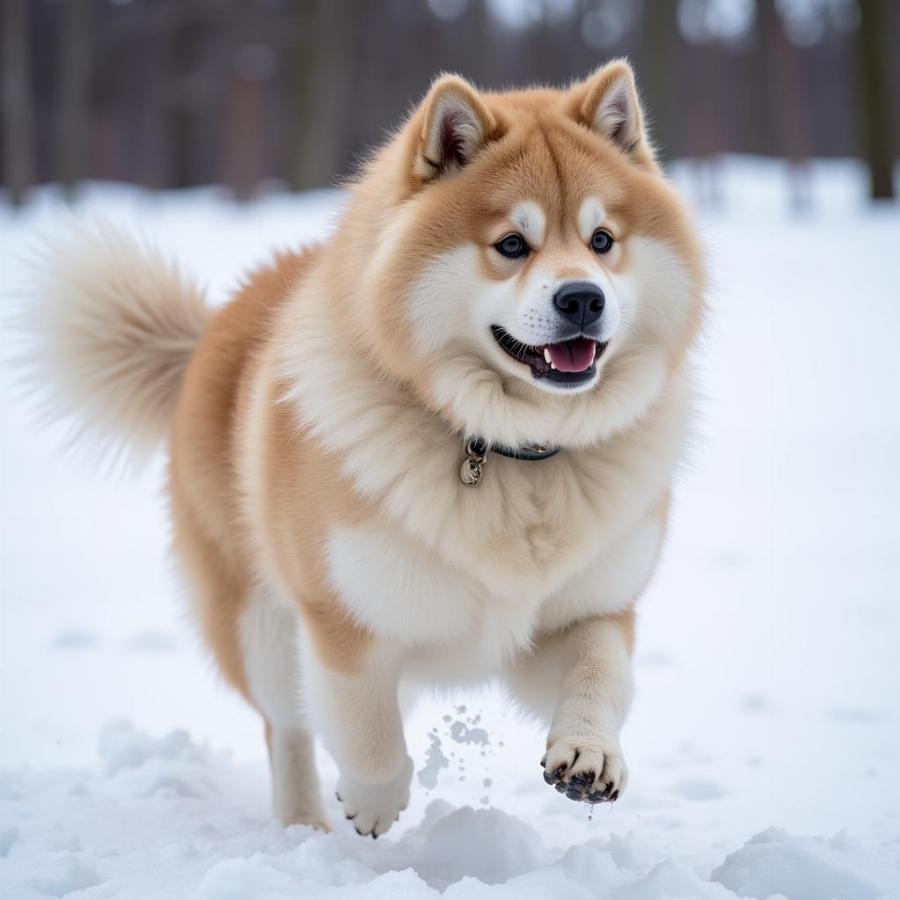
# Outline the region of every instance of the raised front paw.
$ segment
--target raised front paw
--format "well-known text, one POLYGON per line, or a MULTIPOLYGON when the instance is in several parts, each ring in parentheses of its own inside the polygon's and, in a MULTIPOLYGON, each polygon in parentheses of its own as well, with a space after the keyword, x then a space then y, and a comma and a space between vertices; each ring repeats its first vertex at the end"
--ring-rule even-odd
POLYGON ((400 772, 396 777, 386 782, 376 783, 363 782, 342 772, 338 781, 336 793, 337 798, 342 804, 346 818, 351 820, 357 833, 363 836, 370 836, 374 839, 385 833, 399 817, 400 812, 408 806, 410 792, 410 785, 413 769, 412 760, 407 756, 400 772))
POLYGON ((628 772, 618 741, 583 737, 563 737, 550 740, 547 752, 541 762, 544 769, 544 780, 558 791, 573 800, 594 803, 617 800, 627 783, 628 772))

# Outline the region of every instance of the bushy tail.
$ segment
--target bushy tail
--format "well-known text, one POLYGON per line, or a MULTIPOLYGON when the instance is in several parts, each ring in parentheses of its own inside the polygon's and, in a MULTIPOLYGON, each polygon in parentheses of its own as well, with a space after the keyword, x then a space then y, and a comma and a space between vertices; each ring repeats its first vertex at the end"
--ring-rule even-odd
POLYGON ((106 223, 71 224, 52 237, 44 239, 37 251, 21 314, 21 332, 27 345, 22 359, 30 387, 38 391, 47 418, 72 422, 76 438, 92 437, 98 450, 139 459, 154 449, 167 432, 185 368, 209 316, 202 291, 154 250, 106 223))

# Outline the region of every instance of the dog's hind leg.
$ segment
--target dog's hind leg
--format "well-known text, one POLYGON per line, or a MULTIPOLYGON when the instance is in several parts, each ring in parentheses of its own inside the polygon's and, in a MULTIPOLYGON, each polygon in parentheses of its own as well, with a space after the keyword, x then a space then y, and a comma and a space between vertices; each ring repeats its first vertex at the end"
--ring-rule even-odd
POLYGON ((276 592, 254 586, 240 562, 239 550, 227 553, 220 549, 220 542, 210 538, 183 493, 176 489, 172 495, 176 553, 188 581, 191 603, 205 641, 213 653, 222 676, 263 716, 272 774, 274 815, 284 824, 308 824, 326 831, 329 827, 321 803, 311 735, 307 727, 300 702, 300 667, 295 645, 298 614, 291 608, 280 604, 276 592))
POLYGON ((274 815, 284 824, 308 824, 323 830, 330 830, 322 807, 314 754, 313 738, 306 724, 300 698, 300 663, 297 650, 298 616, 294 609, 279 602, 275 591, 257 587, 252 591, 240 618, 239 630, 247 687, 253 702, 266 720, 266 737, 271 765, 274 815))

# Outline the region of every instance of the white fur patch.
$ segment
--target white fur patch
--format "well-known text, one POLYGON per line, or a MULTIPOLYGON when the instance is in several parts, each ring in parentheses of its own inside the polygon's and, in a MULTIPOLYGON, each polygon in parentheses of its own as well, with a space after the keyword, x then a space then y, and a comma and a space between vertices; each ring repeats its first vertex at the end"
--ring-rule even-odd
POLYGON ((529 645, 537 625, 541 596, 535 591, 519 594, 514 601, 486 588, 460 570, 445 564, 421 544, 387 525, 373 524, 362 527, 335 529, 328 540, 329 575, 350 614, 393 646, 407 648, 410 673, 419 680, 442 683, 458 683, 495 674, 505 659, 529 645))
POLYGON ((239 634, 243 655, 245 675, 252 697, 274 729, 294 729, 302 722, 299 667, 297 644, 298 614, 294 609, 277 601, 274 591, 260 587, 252 591, 239 622, 239 634))
POLYGON ((578 212, 578 233, 584 243, 589 243, 594 232, 605 221, 606 213, 602 202, 597 197, 590 197, 583 202, 578 212))
POLYGON ((344 604, 357 620, 372 629, 375 633, 403 644, 430 644, 454 639, 470 631, 475 623, 477 602, 464 575, 443 564, 427 549, 390 527, 369 526, 360 528, 335 529, 328 540, 328 560, 331 582, 338 591, 344 604))
POLYGON ((643 591, 653 572, 661 547, 664 523, 658 518, 649 518, 630 530, 596 557, 582 570, 569 579, 543 604, 540 625, 543 631, 551 632, 558 631, 574 621, 621 612, 633 604, 643 591))
POLYGON ((530 247, 538 248, 543 244, 546 228, 546 218, 544 212, 535 201, 524 201, 515 206, 510 214, 510 219, 522 233, 530 247))
POLYGON ((440 255, 429 264, 409 293, 409 311, 418 352, 424 356, 432 355, 454 341, 475 342, 480 330, 490 328, 477 320, 477 312, 468 299, 473 293, 480 296, 491 286, 477 275, 477 249, 472 244, 466 244, 440 255))
POLYGON ((610 277, 619 292, 628 296, 629 316, 626 320, 641 334, 654 344, 666 345, 673 335, 682 333, 694 311, 691 293, 691 281, 686 267, 665 243, 648 237, 638 235, 629 239, 629 252, 633 262, 623 275, 610 277))

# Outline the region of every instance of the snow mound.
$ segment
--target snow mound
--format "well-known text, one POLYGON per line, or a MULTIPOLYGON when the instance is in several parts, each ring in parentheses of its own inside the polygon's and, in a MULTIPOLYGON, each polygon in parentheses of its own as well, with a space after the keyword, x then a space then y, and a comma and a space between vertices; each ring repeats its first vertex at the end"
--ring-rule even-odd
POLYGON ((426 810, 423 822, 400 839, 401 855, 430 885, 441 888, 469 877, 488 884, 500 884, 523 872, 535 869, 550 862, 551 857, 537 833, 531 826, 497 809, 454 808, 444 801, 433 801, 426 810))
POLYGON ((124 769, 141 767, 150 760, 156 759, 195 762, 202 759, 202 754, 192 743, 187 732, 182 729, 176 730, 161 738, 153 738, 136 730, 128 720, 116 719, 109 722, 101 732, 99 740, 99 752, 108 774, 114 774, 124 769))
POLYGON ((742 896, 765 897, 774 894, 781 894, 793 900, 832 900, 838 896, 842 900, 873 900, 885 894, 886 886, 878 883, 866 871, 870 867, 861 846, 843 831, 832 838, 793 836, 780 829, 771 828, 752 837, 743 847, 727 856, 725 860, 712 874, 712 878, 742 896))
POLYGON ((722 860, 709 879, 691 862, 673 855, 637 834, 610 834, 568 846, 553 846, 527 821, 496 808, 476 809, 434 798, 426 807, 418 824, 375 842, 359 839, 335 814, 336 832, 324 835, 302 825, 284 829, 271 820, 266 809, 267 780, 258 769, 238 766, 226 755, 196 744, 184 730, 154 738, 119 718, 101 729, 98 768, 41 772, 24 769, 6 775, 0 808, 0 881, 15 900, 70 896, 132 900, 263 900, 359 898, 534 900, 602 897, 611 900, 732 900, 740 897, 768 898, 776 893, 790 900, 874 900, 887 895, 887 882, 857 842, 843 831, 834 838, 797 837, 774 828, 757 835, 722 860))

